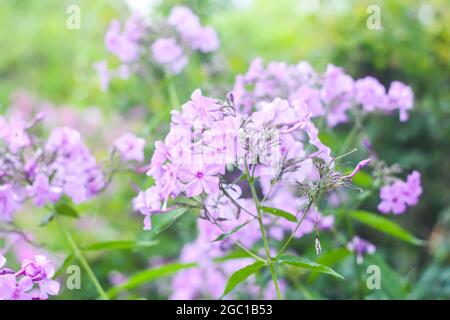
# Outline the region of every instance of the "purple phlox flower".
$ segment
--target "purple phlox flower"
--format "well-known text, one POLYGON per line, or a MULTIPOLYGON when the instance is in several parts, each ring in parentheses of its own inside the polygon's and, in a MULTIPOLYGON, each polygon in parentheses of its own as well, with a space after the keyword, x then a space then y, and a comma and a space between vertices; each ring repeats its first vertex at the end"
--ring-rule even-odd
POLYGON ((44 300, 48 298, 48 295, 57 295, 59 291, 60 287, 59 283, 56 281, 51 279, 55 273, 55 268, 48 258, 42 255, 35 255, 34 260, 26 259, 22 262, 22 267, 18 274, 24 274, 24 278, 28 277, 34 282, 38 283, 40 288, 39 299, 44 300))
POLYGON ((3 135, 3 138, 6 142, 9 149, 12 153, 17 153, 21 149, 30 145, 31 141, 27 131, 28 127, 26 121, 16 119, 12 119, 7 123, 3 121, 3 126, 0 119, 0 139, 3 135))
MULTIPOLYGON (((121 61, 125 63, 129 63, 134 61, 138 59, 140 52, 139 42, 138 41, 141 35, 141 31, 137 32, 137 24, 134 22, 127 22, 124 32, 121 32, 121 25, 118 20, 114 20, 111 24, 105 35, 105 45, 108 51, 109 51, 116 55, 121 61)), ((137 19, 135 16, 131 19, 137 19)))
POLYGON ((185 39, 189 39, 193 35, 201 28, 200 21, 197 15, 194 14, 190 8, 183 6, 174 6, 171 11, 168 18, 168 23, 174 27, 185 39))
POLYGON ((126 133, 119 138, 114 142, 114 146, 120 153, 122 159, 130 161, 133 160, 140 162, 144 161, 144 154, 145 140, 134 135, 130 133, 126 133))
POLYGON ((404 182, 400 181, 397 181, 392 184, 387 186, 383 186, 380 191, 380 195, 381 201, 378 206, 378 210, 383 213, 387 213, 392 212, 397 215, 403 213, 406 209, 406 204, 403 198, 404 182))
POLYGON ((156 62, 168 68, 171 73, 178 74, 184 69, 188 62, 188 58, 184 54, 183 50, 179 44, 177 43, 175 38, 159 38, 152 44, 151 49, 153 57, 156 62))
POLYGON ((161 213, 165 211, 165 210, 161 208, 162 204, 162 199, 159 187, 154 186, 144 191, 139 192, 138 196, 133 199, 133 206, 134 210, 139 211, 144 217, 144 230, 151 230, 151 215, 155 213, 161 213))
POLYGON ((334 100, 338 98, 345 98, 352 97, 354 92, 354 82, 352 78, 348 75, 344 73, 342 69, 331 64, 329 64, 326 71, 323 85, 321 93, 323 98, 326 103, 330 103, 334 100))
POLYGON ((393 184, 381 187, 380 194, 381 201, 378 206, 378 210, 383 213, 387 213, 392 212, 397 215, 402 213, 406 210, 407 206, 415 206, 418 202, 418 200, 422 192, 421 181, 421 177, 419 171, 414 171, 408 176, 406 181, 397 180, 393 184))
POLYGON ((108 274, 108 278, 111 284, 115 286, 117 286, 124 283, 128 280, 129 277, 122 273, 117 271, 112 271, 108 274))
POLYGON ((186 103, 182 106, 182 116, 185 122, 191 125, 195 125, 199 127, 209 126, 214 119, 219 116, 218 112, 220 107, 215 99, 208 97, 203 96, 200 89, 196 89, 191 96, 191 100, 186 103))
POLYGON ((376 246, 371 243, 357 236, 355 236, 347 245, 348 250, 355 252, 357 258, 357 262, 358 264, 362 264, 363 260, 363 256, 366 254, 373 254, 376 250, 376 246))
POLYGON ((205 53, 213 52, 219 49, 220 45, 220 41, 218 36, 214 28, 207 26, 209 27, 201 27, 196 33, 191 35, 189 41, 190 45, 194 50, 198 50, 205 53))
POLYGON ((212 52, 217 50, 220 45, 220 41, 216 32, 212 27, 206 26, 207 27, 202 26, 197 15, 194 14, 190 8, 182 6, 175 6, 171 11, 167 20, 170 25, 172 25, 181 36, 184 42, 194 50, 198 50, 202 52, 212 52))
POLYGON ((160 179, 164 172, 163 168, 163 164, 168 160, 170 156, 169 152, 169 148, 165 143, 161 141, 157 141, 156 143, 155 141, 155 150, 151 159, 150 167, 148 171, 147 170, 147 175, 150 176, 154 177, 156 179, 160 179))
POLYGON ((219 190, 219 178, 217 175, 224 172, 224 166, 219 165, 197 164, 189 164, 183 166, 178 173, 178 177, 181 182, 185 184, 185 190, 187 197, 193 197, 198 195, 202 193, 203 191, 208 194, 216 194, 219 190))
POLYGON ((47 141, 46 145, 46 149, 51 152, 59 151, 62 152, 69 152, 76 147, 81 145, 81 136, 79 132, 71 128, 67 127, 57 128, 53 129, 47 141))
POLYGON ((39 281, 53 277, 54 273, 55 273, 55 269, 53 265, 48 258, 42 255, 36 255, 33 260, 29 259, 25 259, 22 263, 22 271, 19 273, 30 277, 34 281, 39 281))
POLYGON ((244 76, 243 79, 247 82, 252 82, 258 79, 259 76, 263 73, 264 69, 263 60, 259 57, 258 57, 251 61, 249 68, 247 72, 244 76))
POLYGON ((27 188, 28 195, 33 198, 33 202, 36 206, 41 207, 48 203, 54 203, 58 201, 63 191, 61 187, 52 186, 49 182, 49 178, 43 174, 38 174, 35 178, 33 185, 27 188))
POLYGON ((354 80, 348 75, 344 73, 342 69, 330 64, 327 67, 324 77, 323 85, 321 89, 321 95, 323 100, 329 107, 327 111, 327 122, 330 127, 333 127, 342 122, 346 122, 348 118, 347 111, 351 108, 351 104, 350 100, 353 96, 354 92, 354 80))
POLYGON ((414 95, 410 87, 398 81, 393 81, 391 84, 388 92, 389 106, 391 110, 397 108, 399 109, 400 121, 404 122, 408 120, 409 116, 408 111, 413 108, 414 100, 414 95))
POLYGON ((6 185, 0 185, 0 220, 4 220, 9 221, 12 219, 12 215, 14 211, 18 208, 19 205, 16 200, 17 200, 13 187, 9 184, 4 184, 6 185))
POLYGON ((307 110, 306 105, 300 101, 296 101, 292 106, 287 100, 277 98, 270 103, 262 102, 259 106, 259 110, 253 113, 251 116, 252 121, 255 127, 260 127, 266 124, 270 123, 285 129, 295 125, 294 130, 298 128, 303 127, 310 116, 310 114, 307 110))
POLYGON ((72 198, 75 203, 79 203, 83 202, 100 191, 105 187, 104 177, 101 168, 96 164, 96 160, 89 150, 84 144, 78 131, 72 129, 67 127, 53 129, 46 144, 46 150, 54 154, 56 157, 50 168, 55 171, 52 180, 52 184, 63 188, 65 194, 72 198))
POLYGON ((377 108, 384 108, 387 103, 386 88, 375 78, 368 76, 364 78, 358 79, 355 83, 355 98, 356 102, 361 104, 364 110, 368 112, 373 112, 377 108))
POLYGON ((33 287, 33 282, 30 277, 25 276, 18 280, 14 274, 5 274, 0 276, 0 300, 32 300, 33 296, 31 291, 33 287))
POLYGON ((405 197, 405 201, 409 206, 413 206, 417 205, 418 201, 419 198, 422 193, 421 180, 421 173, 415 170, 409 175, 408 175, 405 186, 404 191, 405 197))
POLYGON ((360 170, 368 165, 371 161, 370 157, 369 159, 366 159, 359 162, 351 173, 343 177, 345 179, 352 179, 360 170))
POLYGON ((303 85, 289 95, 289 100, 294 101, 298 100, 304 102, 307 106, 308 110, 311 114, 311 117, 315 117, 324 116, 326 112, 321 101, 320 91, 316 88, 311 87, 307 85, 303 85))

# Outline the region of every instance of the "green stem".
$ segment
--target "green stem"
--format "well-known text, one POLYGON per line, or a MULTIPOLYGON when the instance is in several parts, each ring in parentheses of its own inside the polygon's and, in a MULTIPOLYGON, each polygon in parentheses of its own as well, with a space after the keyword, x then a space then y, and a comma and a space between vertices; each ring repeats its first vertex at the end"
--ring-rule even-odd
MULTIPOLYGON (((360 277, 360 269, 357 260, 357 256, 356 251, 353 256, 353 262, 355 271, 355 275, 357 284, 357 295, 358 299, 363 299, 364 297, 363 289, 360 277)), ((346 222, 347 228, 347 233, 349 234, 349 238, 352 239, 354 235, 354 231, 349 214, 348 215, 348 210, 345 215, 346 222)))
POLYGON ((319 188, 311 200, 309 202, 301 218, 293 232, 290 235, 288 239, 280 249, 276 255, 276 259, 277 258, 282 254, 289 244, 293 239, 295 235, 295 234, 301 225, 304 219, 307 215, 312 205, 317 199, 320 193, 319 188))
POLYGON ((354 125, 351 130, 349 134, 347 136, 345 141, 340 150, 340 151, 339 155, 344 153, 349 147, 355 138, 356 135, 359 129, 360 128, 356 125, 354 125))
POLYGON ((233 241, 237 246, 243 250, 248 254, 253 257, 253 258, 262 262, 267 262, 264 259, 255 254, 251 251, 247 249, 244 245, 242 245, 239 241, 233 240, 233 241))
MULTIPOLYGON (((365 197, 361 198, 355 203, 351 206, 347 206, 344 212, 344 217, 346 222, 347 232, 349 239, 353 239, 354 235, 354 230, 349 213, 357 208, 372 194, 374 190, 372 188, 366 195, 365 197)), ((353 256, 353 260, 355 275, 357 282, 357 296, 360 300, 364 298, 364 293, 363 284, 361 280, 360 273, 360 267, 357 262, 357 256, 355 251, 353 256)))
POLYGON ((173 79, 167 72, 163 75, 165 76, 167 91, 169 98, 170 104, 171 104, 170 108, 164 108, 159 112, 155 113, 150 122, 148 126, 149 130, 151 131, 157 126, 161 124, 161 121, 170 116, 170 111, 180 107, 180 103, 174 83, 173 79))
POLYGON ((262 219, 262 215, 259 202, 254 184, 254 180, 253 176, 250 177, 248 169, 246 164, 246 172, 249 179, 249 184, 251 191, 253 199, 255 203, 258 217, 257 218, 259 224, 265 250, 267 261, 271 274, 273 281, 277 294, 278 299, 281 300, 282 296, 279 286, 278 282, 277 277, 271 256, 270 249, 263 223, 262 219))
POLYGON ((170 111, 173 108, 178 108, 180 105, 180 101, 178 97, 176 89, 174 83, 173 79, 166 71, 165 75, 167 86, 170 102, 172 104, 172 108, 169 108, 170 111))
POLYGON ((58 222, 64 235, 72 248, 73 252, 80 262, 87 273, 93 284, 98 292, 102 300, 108 300, 108 296, 102 287, 88 263, 70 232, 64 223, 62 218, 60 218, 56 213, 56 219, 58 222))

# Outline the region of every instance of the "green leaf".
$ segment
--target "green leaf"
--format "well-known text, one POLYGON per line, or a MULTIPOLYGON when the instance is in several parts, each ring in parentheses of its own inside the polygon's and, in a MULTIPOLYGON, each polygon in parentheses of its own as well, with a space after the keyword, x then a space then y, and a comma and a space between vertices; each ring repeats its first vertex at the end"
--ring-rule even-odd
POLYGON ((117 241, 111 241, 95 243, 84 247, 81 249, 87 251, 104 250, 122 250, 133 249, 143 247, 148 247, 156 245, 159 241, 144 241, 124 240, 117 241))
POLYGON ((227 232, 223 233, 217 237, 217 238, 210 242, 215 242, 223 240, 227 238, 242 228, 250 222, 253 220, 249 220, 244 223, 240 225, 239 225, 227 232))
POLYGON ((298 257, 290 255, 280 255, 277 260, 278 262, 291 265, 305 269, 322 273, 325 273, 334 276, 338 278, 344 279, 344 277, 329 267, 307 259, 306 258, 298 257))
POLYGON ((139 272, 129 278, 126 282, 114 287, 107 292, 108 298, 113 298, 117 296, 120 292, 133 289, 139 286, 157 279, 174 274, 175 273, 180 270, 190 268, 198 265, 195 263, 173 263, 171 264, 167 264, 160 267, 139 272))
POLYGON ((365 211, 357 210, 350 212, 351 217, 356 220, 374 229, 397 238, 415 245, 421 245, 425 242, 417 238, 401 227, 397 224, 379 215, 365 211))
POLYGON ((290 213, 287 212, 282 210, 270 207, 264 206, 260 206, 260 207, 264 212, 272 214, 277 216, 282 217, 288 220, 288 221, 297 222, 297 220, 295 216, 290 213))
POLYGON ((151 220, 152 218, 152 232, 155 234, 162 232, 171 226, 174 222, 188 211, 188 209, 186 208, 178 208, 171 211, 165 213, 157 214, 152 215, 151 220))
MULTIPOLYGON (((322 252, 320 256, 317 258, 316 262, 323 265, 330 266, 330 267, 337 263, 339 261, 349 256, 350 254, 349 250, 345 248, 339 248, 328 251, 322 252)), ((309 283, 313 282, 318 276, 320 274, 317 272, 313 272, 309 275, 308 280, 309 283)))
POLYGON ((256 262, 243 268, 238 270, 231 275, 226 285, 223 293, 222 296, 223 297, 231 291, 240 283, 244 281, 251 275, 255 273, 265 265, 265 263, 261 261, 256 261, 256 262))
POLYGON ((79 215, 78 213, 73 207, 66 203, 59 203, 54 206, 55 212, 59 215, 63 215, 76 218, 80 216, 79 215))

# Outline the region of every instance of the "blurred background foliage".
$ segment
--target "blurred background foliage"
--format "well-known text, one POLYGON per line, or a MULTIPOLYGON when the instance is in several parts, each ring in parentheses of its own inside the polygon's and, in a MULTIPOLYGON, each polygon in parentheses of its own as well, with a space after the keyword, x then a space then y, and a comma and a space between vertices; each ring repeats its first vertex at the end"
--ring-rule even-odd
MULTIPOLYGON (((292 63, 307 59, 318 71, 323 71, 329 62, 344 67, 354 78, 373 75, 386 85, 393 80, 400 80, 412 86, 417 100, 409 122, 400 123, 396 117, 374 116, 365 125, 380 157, 390 164, 398 163, 408 172, 415 168, 422 172, 424 191, 419 205, 402 216, 391 218, 422 239, 428 240, 423 247, 412 246, 364 229, 359 230, 381 249, 374 263, 381 265, 387 283, 382 283, 383 289, 365 293, 367 298, 450 298, 450 290, 450 13, 450 3, 446 0, 407 1, 371 0, 314 0, 207 0, 171 1, 141 1, 153 3, 152 14, 164 14, 175 4, 187 4, 208 23, 217 28, 222 44, 214 88, 209 80, 205 86, 206 77, 197 60, 191 63, 185 73, 174 80, 181 101, 185 101, 194 89, 202 86, 210 93, 221 92, 222 88, 230 88, 236 74, 244 72, 253 58, 260 56, 266 61, 277 60, 292 63), (372 30, 366 27, 369 5, 380 6, 382 29, 372 30)), ((127 4, 142 5, 140 1, 100 0, 62 0, 58 1, 4 0, 0 2, 0 96, 1 112, 9 104, 12 92, 23 88, 40 100, 83 109, 93 106, 99 107, 104 115, 118 112, 127 117, 131 108, 138 105, 148 110, 147 121, 164 108, 172 108, 164 90, 164 78, 115 80, 108 92, 102 92, 92 66, 95 61, 111 58, 104 47, 103 36, 112 18, 125 19, 129 14, 127 4), (66 29, 67 7, 73 3, 81 7, 81 30, 66 29)), ((78 210, 96 222, 91 231, 80 234, 80 243, 131 238, 152 239, 154 235, 141 232, 141 217, 132 218, 130 199, 134 196, 133 183, 143 187, 150 181, 131 175, 95 203, 90 203, 78 210)), ((194 238, 195 218, 185 216, 166 232, 156 236, 160 244, 145 250, 107 253, 95 252, 88 254, 101 281, 107 283, 110 269, 131 273, 145 269, 159 257, 176 257, 182 245, 194 238)), ((354 298, 354 283, 335 281, 337 285, 329 286, 330 278, 319 277, 313 286, 308 282, 298 285, 290 296, 294 298, 354 298)), ((23 219, 41 241, 56 251, 65 249, 65 245, 56 224, 49 224, 45 229, 36 227, 43 216, 34 211, 23 219)), ((91 284, 83 282, 81 293, 66 291, 61 298, 94 298, 96 293, 91 284)), ((165 297, 164 287, 150 284, 139 289, 147 297, 165 297)), ((159 136, 142 124, 140 128, 149 141, 159 136)), ((350 261, 344 260, 338 268, 345 276, 350 261)), ((374 197, 364 207, 374 210, 378 199, 374 197)), ((349 127, 345 125, 338 130, 343 140, 349 127)), ((325 239, 324 248, 333 247, 331 239, 325 239)), ((310 244, 304 246, 314 258, 310 244)))

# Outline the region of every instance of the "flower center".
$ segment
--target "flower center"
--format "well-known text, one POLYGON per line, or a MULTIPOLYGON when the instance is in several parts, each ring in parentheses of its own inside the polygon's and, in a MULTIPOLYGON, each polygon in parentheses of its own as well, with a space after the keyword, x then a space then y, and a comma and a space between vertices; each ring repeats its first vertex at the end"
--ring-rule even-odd
POLYGON ((203 178, 204 174, 204 173, 199 171, 198 173, 197 171, 196 177, 200 179, 203 178))

